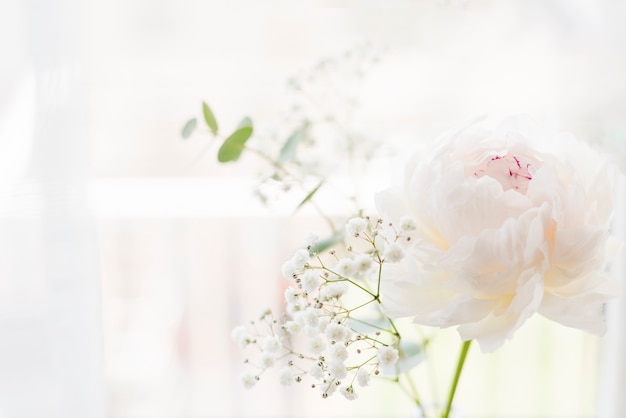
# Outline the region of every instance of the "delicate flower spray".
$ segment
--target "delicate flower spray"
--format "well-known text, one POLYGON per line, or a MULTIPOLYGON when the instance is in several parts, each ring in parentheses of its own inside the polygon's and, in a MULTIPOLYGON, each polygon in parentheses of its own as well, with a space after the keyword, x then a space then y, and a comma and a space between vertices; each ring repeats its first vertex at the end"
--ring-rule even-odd
MULTIPOLYGON (((536 313, 563 325, 600 335, 605 331, 604 308, 606 301, 619 293, 617 282, 606 273, 606 265, 618 251, 609 230, 613 213, 613 171, 606 159, 570 135, 541 126, 527 117, 511 117, 490 130, 475 121, 443 134, 429 152, 408 162, 402 182, 376 194, 377 215, 354 217, 339 229, 318 205, 318 191, 332 183, 336 167, 361 167, 354 177, 367 173, 371 150, 382 151, 380 141, 363 141, 362 132, 351 130, 351 111, 341 119, 314 100, 316 112, 299 115, 296 131, 278 147, 270 141, 253 147, 247 144, 253 133, 252 121, 247 117, 222 143, 217 153, 220 163, 235 163, 245 151, 269 163, 267 182, 280 185, 279 191, 297 190, 303 197, 297 207, 310 206, 329 224, 332 234, 325 241, 312 236, 281 268, 289 284, 284 294, 286 305, 284 312, 264 311, 259 318, 233 330, 232 338, 245 352, 246 371, 240 379, 247 389, 265 379, 268 369, 276 369, 280 384, 309 386, 326 398, 337 392, 353 401, 373 377, 395 381, 417 406, 422 416, 449 418, 459 380, 472 340, 476 340, 483 352, 495 351, 536 313), (422 360, 431 337, 416 339, 399 324, 401 318, 412 318, 416 324, 438 328, 456 327, 463 342, 445 402, 437 404, 436 416, 425 409, 409 373, 422 360), (315 149, 327 151, 338 146, 346 153, 323 152, 324 168, 306 159, 315 149)), ((203 116, 213 137, 220 138, 216 117, 207 104, 203 102, 203 116)), ((342 68, 338 61, 330 61, 318 68, 311 79, 327 79, 331 68, 342 68)), ((183 137, 188 138, 196 125, 195 117, 184 126, 183 137)), ((297 92, 308 99, 307 89, 298 84, 297 92)), ((356 194, 348 193, 348 200, 358 206, 356 194)), ((263 202, 274 194, 259 194, 263 202)), ((363 57, 363 51, 345 57, 363 57)), ((351 213, 363 213, 359 206, 351 213)))
MULTIPOLYGON (((415 226, 413 220, 405 219, 396 227, 379 219, 356 217, 347 222, 346 233, 358 240, 353 247, 349 245, 345 255, 340 257, 335 249, 323 254, 318 253, 315 239, 297 253, 282 266, 283 275, 290 283, 285 292, 286 312, 277 316, 269 310, 247 326, 239 326, 233 330, 233 339, 249 354, 245 361, 251 368, 240 377, 245 387, 252 388, 269 368, 279 368, 279 382, 284 385, 303 384, 319 390, 322 397, 326 398, 338 392, 350 400, 358 398, 359 387, 368 386, 372 375, 399 381, 399 375, 414 366, 421 355, 417 346, 403 343, 401 336, 393 320, 380 313, 380 287, 383 268, 386 264, 399 262, 403 258, 405 245, 409 242, 415 226)), ((411 394, 418 403, 417 394, 411 394)), ((409 383, 405 390, 412 390, 409 383)))
POLYGON ((612 214, 612 172, 605 161, 587 146, 565 134, 552 132, 521 116, 507 120, 492 131, 470 125, 443 135, 431 154, 408 166, 405 183, 383 191, 376 197, 380 217, 353 218, 345 225, 346 233, 364 245, 348 246, 345 255, 319 253, 315 241, 297 252, 281 269, 292 285, 285 291, 286 314, 276 316, 269 311, 247 328, 236 328, 232 337, 250 353, 246 361, 253 369, 242 376, 243 385, 252 387, 269 367, 278 367, 281 384, 305 383, 319 389, 324 399, 337 391, 348 399, 357 399, 361 387, 368 385, 371 377, 382 376, 396 381, 426 414, 407 372, 419 362, 419 349, 406 349, 395 319, 411 316, 417 324, 443 328, 457 326, 463 343, 447 399, 438 416, 448 418, 471 341, 476 339, 484 353, 498 349, 531 316, 537 313, 562 324, 600 335, 604 332, 604 302, 618 294, 618 284, 604 271, 615 246, 609 227, 612 214))

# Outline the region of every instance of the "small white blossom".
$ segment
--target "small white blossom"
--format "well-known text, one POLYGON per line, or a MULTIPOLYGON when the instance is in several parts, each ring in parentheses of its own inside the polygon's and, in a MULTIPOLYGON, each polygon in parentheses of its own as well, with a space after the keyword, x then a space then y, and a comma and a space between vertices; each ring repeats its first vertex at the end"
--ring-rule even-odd
POLYGON ((347 327, 340 324, 332 323, 327 325, 325 332, 329 340, 343 343, 347 338, 349 334, 349 331, 347 327))
POLYGON ((342 387, 340 391, 340 392, 346 399, 350 400, 354 400, 358 398, 358 396, 354 391, 353 386, 348 386, 350 387, 342 387))
POLYGON ((404 216, 400 219, 399 224, 399 226, 400 230, 405 231, 411 231, 416 229, 417 227, 415 220, 412 217, 408 216, 404 216))
POLYGON ((319 318, 318 331, 320 333, 325 333, 326 328, 327 326, 330 322, 330 318, 328 316, 324 316, 319 318))
POLYGON ((354 260, 353 265, 356 272, 363 275, 368 273, 371 271, 375 264, 370 255, 366 254, 359 254, 354 260))
POLYGON ((294 260, 287 260, 282 266, 281 271, 284 278, 289 279, 293 279, 298 269, 298 266, 292 261, 294 260))
POLYGON ((260 356, 260 363, 261 367, 266 368, 270 368, 271 366, 272 368, 275 363, 275 356, 272 354, 268 352, 262 352, 260 356))
POLYGON ((344 345, 340 344, 335 344, 331 346, 329 351, 329 355, 332 361, 333 360, 344 361, 348 359, 349 355, 349 354, 347 350, 344 345))
POLYGON ((247 329, 243 326, 237 326, 232 330, 231 334, 232 340, 236 343, 242 348, 243 348, 247 345, 251 338, 251 337, 247 329))
POLYGON ((345 294, 348 289, 348 285, 344 282, 331 282, 322 287, 320 294, 320 298, 323 300, 329 300, 335 298, 339 298, 345 294))
POLYGON ((287 303, 291 305, 293 305, 298 303, 298 295, 297 290, 291 287, 287 287, 284 293, 284 297, 287 303))
POLYGON ((263 341, 263 343, 262 348, 264 352, 271 353, 275 353, 281 350, 282 345, 279 338, 276 336, 266 336, 263 341))
POLYGON ((288 321, 284 324, 284 328, 292 335, 295 336, 300 334, 303 330, 303 326, 301 322, 297 321, 293 320, 295 321, 288 321))
POLYGON ((253 388, 256 384, 258 380, 257 376, 253 374, 248 372, 244 372, 240 377, 241 380, 243 384, 244 388, 249 389, 253 388))
POLYGON ((363 386, 368 386, 370 381, 370 377, 369 373, 366 368, 361 367, 358 371, 356 376, 356 380, 359 385, 365 387, 363 386))
POLYGON ((310 260, 310 256, 308 250, 302 249, 297 251, 294 255, 291 260, 298 270, 299 269, 303 268, 306 264, 308 264, 310 260))
POLYGON ((294 381, 294 377, 292 372, 290 368, 286 367, 280 370, 279 375, 279 380, 281 384, 282 385, 286 386, 290 386, 294 381))
POLYGON ((311 270, 306 270, 301 277, 301 283, 303 290, 304 290, 310 293, 318 289, 320 285, 321 285, 323 281, 321 277, 315 271, 311 270))
POLYGON ((319 237, 317 234, 313 233, 310 233, 305 237, 304 242, 304 246, 306 247, 310 246, 312 247, 316 244, 319 239, 319 237))
POLYGON ((353 260, 349 258, 341 258, 337 263, 334 268, 336 273, 343 277, 351 277, 355 271, 354 264, 353 260))
POLYGON ((336 391, 337 387, 337 385, 332 382, 331 383, 320 386, 322 391, 324 395, 328 396, 332 396, 335 391, 336 391))
POLYGON ((341 380, 339 379, 344 379, 347 375, 347 369, 345 365, 342 361, 336 360, 331 360, 328 365, 328 372, 331 378, 341 380))
POLYGON ((354 218, 350 219, 346 225, 346 230, 348 234, 353 235, 357 235, 366 230, 367 226, 368 225, 366 220, 365 219, 356 217, 357 218, 354 218))
POLYGON ((379 349, 377 354, 377 358, 378 362, 382 367, 386 367, 395 364, 399 358, 397 350, 390 346, 384 346, 379 349))
POLYGON ((308 373, 313 377, 317 379, 323 379, 324 375, 324 371, 322 367, 317 363, 314 363, 311 367, 308 373))
POLYGON ((319 310, 311 307, 305 309, 302 313, 300 317, 301 317, 305 325, 315 329, 317 329, 317 328, 319 324, 319 310))
POLYGON ((403 259, 405 254, 404 251, 400 245, 394 242, 387 245, 384 252, 384 257, 385 261, 394 262, 398 262, 403 259))
POLYGON ((308 345, 309 351, 313 354, 319 354, 323 352, 326 348, 326 343, 319 334, 309 340, 309 344, 308 345))

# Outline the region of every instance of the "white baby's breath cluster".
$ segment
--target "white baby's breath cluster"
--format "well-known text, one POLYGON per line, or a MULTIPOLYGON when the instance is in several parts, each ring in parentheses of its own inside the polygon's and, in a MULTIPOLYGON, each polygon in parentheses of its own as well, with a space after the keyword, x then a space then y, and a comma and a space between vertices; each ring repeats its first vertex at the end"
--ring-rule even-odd
POLYGON ((356 217, 346 223, 347 242, 352 242, 341 255, 335 250, 317 252, 321 245, 315 236, 309 237, 305 247, 296 251, 292 258, 282 265, 282 274, 290 282, 284 292, 286 307, 284 312, 278 315, 269 310, 264 311, 258 321, 251 321, 249 325, 236 327, 232 333, 233 340, 249 355, 244 361, 250 368, 240 377, 245 388, 252 388, 269 369, 277 370, 278 380, 283 386, 301 383, 321 391, 323 399, 339 391, 346 399, 357 399, 359 387, 368 386, 372 376, 396 377, 401 371, 398 366, 401 336, 393 321, 380 312, 380 280, 384 263, 398 263, 404 256, 404 249, 410 241, 415 224, 410 218, 402 219, 396 226, 379 219, 356 217))

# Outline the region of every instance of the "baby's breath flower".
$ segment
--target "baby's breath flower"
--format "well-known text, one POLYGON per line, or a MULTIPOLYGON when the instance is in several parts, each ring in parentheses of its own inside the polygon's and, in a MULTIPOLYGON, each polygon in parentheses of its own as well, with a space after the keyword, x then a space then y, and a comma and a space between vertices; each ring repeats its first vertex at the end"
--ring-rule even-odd
POLYGON ((287 303, 293 305, 298 303, 298 295, 297 290, 291 287, 287 287, 284 293, 284 297, 287 303))
POLYGON ((326 348, 326 343, 319 334, 318 335, 310 339, 309 342, 308 346, 309 350, 312 354, 321 354, 326 348))
POLYGON ((234 342, 238 344, 242 349, 247 345, 251 338, 251 337, 248 331, 245 327, 240 325, 234 328, 231 333, 231 336, 234 342))
POLYGON ((281 349, 282 345, 279 338, 276 336, 266 336, 263 340, 262 348, 264 352, 271 353, 276 353, 281 349))
POLYGON ((306 247, 310 247, 308 246, 314 247, 318 240, 319 240, 319 236, 317 234, 313 233, 310 233, 305 237, 304 242, 304 246, 306 247))
POLYGON ((360 254, 355 257, 353 264, 355 271, 360 274, 366 274, 371 271, 375 264, 370 255, 366 254, 360 254))
POLYGON ((339 360, 334 359, 329 362, 328 367, 328 372, 331 378, 336 379, 344 379, 347 375, 347 369, 344 363, 339 360))
POLYGON ((308 307, 302 313, 300 317, 301 317, 305 325, 315 329, 317 329, 317 328, 319 324, 319 312, 317 309, 308 307))
POLYGON ((241 374, 240 378, 243 384, 244 388, 249 389, 253 388, 256 384, 258 380, 258 377, 253 374, 248 372, 245 372, 241 374))
POLYGON ((350 219, 346 225, 346 230, 348 234, 356 236, 357 235, 364 231, 367 227, 367 221, 362 218, 356 217, 351 219, 350 219))
POLYGON ((330 323, 326 328, 325 333, 329 340, 343 343, 349 335, 348 328, 343 325, 334 323, 330 323))
POLYGON ((377 355, 377 359, 380 366, 385 367, 392 365, 396 363, 399 357, 397 350, 390 346, 384 346, 379 349, 377 355))
POLYGON ((347 386, 349 387, 342 387, 340 391, 340 392, 346 399, 350 400, 354 400, 358 398, 358 396, 354 391, 353 387, 351 386, 347 386))
POLYGON ((287 279, 293 279, 298 267, 294 262, 293 260, 287 260, 282 266, 281 271, 283 276, 287 279))
POLYGON ((328 382, 330 383, 321 386, 321 389, 323 393, 323 397, 327 397, 332 396, 332 394, 336 391, 337 387, 337 385, 332 382, 328 382))
POLYGON ((361 367, 358 371, 356 375, 356 380, 359 385, 365 387, 363 386, 368 386, 370 381, 370 376, 368 370, 363 367, 361 367))
POLYGON ((314 363, 309 370, 309 375, 317 379, 323 379, 324 375, 324 371, 322 367, 319 363, 314 363))
POLYGON ((304 249, 302 249, 297 251, 294 255, 291 260, 298 270, 304 267, 310 260, 310 256, 308 251, 304 249))
POLYGON ((300 334, 303 330, 303 326, 301 322, 299 321, 287 321, 284 325, 285 330, 290 333, 290 334, 295 336, 300 334))
POLYGON ((343 277, 351 277, 355 270, 354 261, 350 258, 341 258, 337 263, 334 268, 336 273, 343 277))
POLYGON ((329 351, 329 355, 332 360, 344 361, 348 359, 349 355, 348 351, 347 350, 344 345, 340 344, 335 344, 331 346, 329 351))
POLYGON ((398 262, 403 259, 405 254, 404 251, 400 245, 394 242, 395 243, 389 243, 386 247, 384 253, 384 257, 385 261, 394 262, 398 262))
POLYGON ((304 290, 310 293, 318 289, 320 285, 321 285, 323 281, 319 275, 315 271, 311 270, 306 270, 301 277, 301 283, 303 290, 304 290))
POLYGON ((294 381, 294 376, 292 371, 289 367, 285 367, 280 370, 279 375, 279 380, 281 384, 282 385, 286 386, 290 386, 294 381))
POLYGON ((320 294, 320 298, 324 300, 329 300, 335 298, 339 298, 345 294, 348 289, 348 285, 344 282, 331 282, 322 287, 320 294))
POLYGON ((408 216, 405 216, 401 218, 399 222, 399 226, 400 230, 405 231, 410 231, 415 230, 417 226, 415 221, 412 217, 408 216))
POLYGON ((262 352, 260 356, 260 363, 261 367, 265 368, 269 368, 272 367, 275 363, 275 359, 274 355, 268 352, 262 352))

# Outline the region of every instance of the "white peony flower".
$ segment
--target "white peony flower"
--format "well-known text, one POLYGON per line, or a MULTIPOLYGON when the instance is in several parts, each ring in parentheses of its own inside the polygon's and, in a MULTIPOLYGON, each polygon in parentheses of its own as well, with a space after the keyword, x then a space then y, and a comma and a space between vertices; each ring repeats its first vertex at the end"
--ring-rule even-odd
POLYGON ((413 316, 416 323, 441 327, 457 326, 463 340, 477 339, 483 352, 493 351, 504 343, 535 312, 561 324, 597 334, 604 333, 603 303, 616 294, 616 283, 605 274, 608 248, 611 243, 609 228, 613 207, 612 169, 592 149, 565 133, 553 132, 539 126, 528 117, 515 117, 507 120, 491 131, 472 126, 445 134, 430 156, 407 168, 405 184, 379 193, 376 198, 379 213, 394 223, 404 225, 407 216, 415 222, 415 230, 402 262, 385 266, 381 285, 382 305, 391 317, 413 316))

